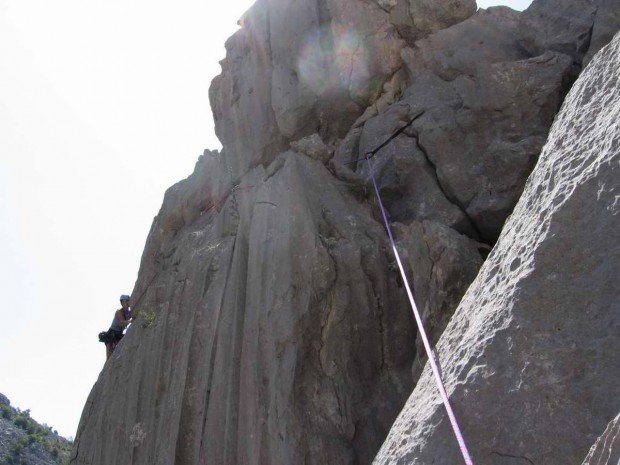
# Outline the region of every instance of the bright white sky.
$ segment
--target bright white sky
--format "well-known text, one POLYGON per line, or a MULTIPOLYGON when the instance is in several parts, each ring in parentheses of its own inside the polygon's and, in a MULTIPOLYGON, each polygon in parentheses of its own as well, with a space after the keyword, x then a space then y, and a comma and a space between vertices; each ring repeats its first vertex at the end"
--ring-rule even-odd
MULTIPOLYGON (((108 329, 120 294, 132 292, 149 226, 160 207, 165 189, 190 174, 204 148, 220 148, 214 133, 208 97, 209 81, 220 72, 218 61, 224 57, 223 43, 237 29, 236 20, 253 2, 249 0, 167 2, 139 0, 62 0, 0 0, 0 295, 0 390, 22 409, 30 408, 33 417, 52 426, 65 436, 74 436, 84 402, 106 359, 104 346, 96 340, 98 332, 108 329)), ((507 0, 502 3, 523 10, 532 0, 507 0)), ((477 2, 482 8, 501 2, 490 0, 477 2)))

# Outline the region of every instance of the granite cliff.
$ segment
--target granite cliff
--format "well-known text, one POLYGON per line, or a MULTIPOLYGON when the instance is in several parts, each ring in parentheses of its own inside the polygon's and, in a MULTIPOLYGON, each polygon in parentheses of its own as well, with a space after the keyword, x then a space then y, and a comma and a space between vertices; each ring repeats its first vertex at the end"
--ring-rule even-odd
POLYGON ((617 325, 617 236, 611 235, 616 204, 611 202, 618 159, 617 94, 618 42, 596 55, 620 27, 620 4, 604 0, 536 0, 523 14, 502 6, 478 11, 474 0, 259 0, 240 20, 241 29, 228 40, 221 74, 211 84, 210 99, 222 152, 204 151, 191 175, 168 190, 147 239, 133 296, 138 318, 102 372, 87 401, 76 438, 72 464, 361 464, 376 463, 459 463, 431 386, 417 332, 373 197, 364 155, 373 151, 375 173, 429 333, 443 367, 457 410, 462 413, 477 463, 509 463, 509 455, 540 458, 538 463, 551 463, 555 453, 580 460, 620 407, 600 399, 604 388, 617 399, 618 389, 597 381, 600 371, 587 369, 594 360, 616 380, 620 367, 605 355, 618 350, 617 325), (550 128, 569 90, 587 63, 588 71, 579 79, 549 135, 550 128), (564 400, 595 406, 589 411, 557 407, 564 400), (571 281, 592 288, 588 298, 578 294, 571 281), (559 440, 553 426, 564 429, 569 445, 559 440), (584 371, 578 380, 567 375, 576 365, 584 371), (593 192, 601 198, 597 204, 582 199, 593 192), (609 330, 605 348, 597 330, 609 330), (534 424, 541 435, 529 446, 534 424), (546 392, 538 378, 552 377, 546 392), (526 410, 526 422, 510 418, 526 410), (557 236, 564 249, 544 239, 557 236), (539 419, 557 414, 554 424, 539 419), (500 412, 511 425, 498 424, 500 412), (508 412, 498 410, 509 397, 508 412), (580 115, 577 105, 592 106, 580 115))

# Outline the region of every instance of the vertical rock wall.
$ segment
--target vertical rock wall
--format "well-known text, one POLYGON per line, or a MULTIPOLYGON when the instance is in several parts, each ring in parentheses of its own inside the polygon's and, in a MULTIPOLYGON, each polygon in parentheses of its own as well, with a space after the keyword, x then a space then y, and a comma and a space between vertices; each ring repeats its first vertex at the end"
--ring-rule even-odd
MULTIPOLYGON (((376 174, 433 343, 437 341, 490 250, 517 201, 549 131, 553 119, 583 59, 540 40, 534 48, 523 47, 524 16, 505 7, 476 11, 475 1, 411 0, 259 0, 240 20, 241 29, 227 41, 221 74, 211 84, 210 97, 217 133, 224 147, 221 153, 205 151, 191 176, 169 189, 149 234, 132 298, 138 318, 96 382, 83 413, 73 453, 73 464, 370 464, 425 365, 412 320, 369 186, 367 167, 357 160, 375 150, 376 174)), ((589 20, 593 29, 615 27, 615 18, 599 11, 589 20)), ((576 36, 569 37, 584 54, 594 52, 576 36)), ((555 9, 551 0, 539 0, 536 8, 555 9)))
MULTIPOLYGON (((168 209, 169 201, 177 206, 197 197, 191 178, 169 192, 152 231, 141 273, 149 285, 137 307, 141 315, 104 369, 90 397, 77 438, 76 463, 206 464, 239 463, 369 463, 412 386, 410 371, 415 333, 394 272, 389 273, 384 233, 365 207, 358 204, 342 183, 335 182, 322 163, 288 151, 267 170, 259 166, 247 175, 236 191, 218 207, 208 208, 175 233, 167 228, 183 224, 177 209, 168 209)), ((217 165, 210 153, 199 163, 197 174, 204 164, 217 165)))
MULTIPOLYGON (((580 463, 593 441, 620 408, 620 390, 617 382, 620 371, 620 322, 618 316, 620 261, 619 181, 620 169, 620 33, 611 44, 598 53, 568 95, 532 175, 497 244, 458 307, 436 348, 450 396, 476 464, 523 463, 547 464, 580 463)), ((428 365, 377 457, 375 464, 456 464, 462 460, 428 365)))

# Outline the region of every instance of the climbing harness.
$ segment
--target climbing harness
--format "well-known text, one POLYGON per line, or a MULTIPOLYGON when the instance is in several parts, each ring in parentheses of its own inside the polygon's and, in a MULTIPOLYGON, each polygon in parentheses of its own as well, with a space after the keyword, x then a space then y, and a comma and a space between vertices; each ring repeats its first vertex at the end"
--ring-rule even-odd
POLYGON ((423 111, 415 117, 410 123, 400 129, 385 142, 374 150, 367 153, 364 158, 368 164, 371 179, 375 191, 385 227, 387 231, 393 252, 399 268, 420 335, 422 339, 436 383, 438 389, 449 418, 464 460, 467 465, 473 465, 473 463, 448 397, 445 388, 438 365, 436 361, 422 322, 412 291, 399 255, 391 228, 388 221, 387 215, 373 170, 373 165, 369 155, 373 156, 392 139, 402 132, 407 127, 411 125, 415 119, 422 115, 423 111))

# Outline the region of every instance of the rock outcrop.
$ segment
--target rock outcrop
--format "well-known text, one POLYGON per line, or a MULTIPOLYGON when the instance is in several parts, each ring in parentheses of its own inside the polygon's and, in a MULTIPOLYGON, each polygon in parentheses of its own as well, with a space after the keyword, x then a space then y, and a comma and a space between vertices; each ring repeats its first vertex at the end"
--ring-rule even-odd
POLYGON ((415 40, 467 18, 475 12, 475 2, 471 0, 448 1, 426 0, 407 1, 309 0, 259 0, 240 21, 242 28, 226 42, 227 56, 222 62, 222 74, 213 81, 210 92, 217 134, 234 164, 236 174, 260 163, 270 162, 293 141, 317 132, 328 143, 345 135, 351 126, 367 107, 375 102, 403 65, 400 53, 409 40, 415 40), (404 36, 399 35, 398 29, 408 31, 404 36))
POLYGON ((620 27, 620 4, 614 0, 534 0, 532 4, 520 18, 520 44, 531 53, 538 54, 550 49, 569 55, 578 63, 584 61, 588 62, 599 49, 609 42, 620 27))
MULTIPOLYGON (((412 386, 410 371, 415 331, 395 273, 388 273, 385 233, 342 183, 336 182, 321 162, 287 151, 268 168, 256 167, 218 209, 207 210, 169 239, 166 229, 182 222, 166 206, 193 197, 192 178, 171 190, 155 223, 150 244, 140 273, 151 280, 138 308, 142 314, 156 314, 151 325, 136 323, 105 369, 91 396, 78 436, 77 463, 341 463, 370 462, 412 386), (143 440, 129 444, 137 428, 143 440), (101 424, 109 433, 101 435, 101 424)), ((197 168, 197 174, 204 163, 217 163, 209 153, 197 168)))
MULTIPOLYGON (((620 33, 609 46, 599 52, 571 90, 556 121, 536 167, 515 210, 505 226, 497 244, 464 297, 436 347, 447 387, 477 464, 529 462, 539 464, 580 463, 590 445, 620 407, 617 378, 620 373, 620 323, 618 316, 620 261, 620 226, 618 181, 620 174, 620 33)), ((461 458, 428 366, 377 457, 375 464, 456 464, 461 458)))
POLYGON ((380 160, 387 160, 390 168, 399 172, 399 176, 383 172, 383 162, 379 181, 386 195, 390 212, 398 221, 431 219, 441 221, 458 231, 494 244, 506 218, 514 207, 545 140, 551 123, 565 92, 572 64, 570 56, 547 51, 540 56, 530 58, 518 45, 518 13, 503 6, 480 11, 466 21, 418 41, 412 49, 404 49, 403 56, 411 77, 409 86, 400 100, 366 123, 362 132, 360 152, 364 153, 377 146, 382 137, 404 124, 412 125, 380 153, 380 160), (404 167, 404 163, 413 164, 416 158, 420 167, 411 170, 404 167), (430 178, 422 182, 419 178, 425 171, 430 178), (425 113, 414 120, 421 110, 425 113))
MULTIPOLYGON (((373 196, 365 156, 372 152, 378 181, 433 344, 438 341, 517 202, 549 132, 552 121, 581 66, 582 59, 541 39, 524 48, 524 15, 505 7, 476 11, 474 0, 259 0, 240 20, 241 29, 227 41, 221 74, 211 83, 210 99, 222 153, 205 151, 192 175, 169 189, 149 234, 132 298, 138 317, 93 388, 80 422, 72 463, 81 465, 140 464, 370 464, 418 379, 425 361, 373 196)), ((573 34, 567 39, 584 57, 594 51, 592 47, 573 34)), ((601 5, 592 20, 593 27, 612 24, 601 5)), ((536 8, 548 8, 553 0, 541 0, 536 8)))
POLYGON ((0 392, 0 464, 5 465, 63 465, 67 463, 71 454, 72 442, 60 436, 49 426, 40 424, 31 418, 28 410, 24 411, 12 407, 8 398, 0 392))
POLYGON ((620 461, 620 413, 609 424, 602 435, 598 438, 596 442, 592 447, 582 465, 617 465, 620 461))

